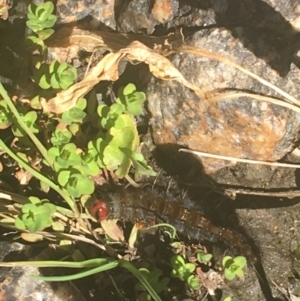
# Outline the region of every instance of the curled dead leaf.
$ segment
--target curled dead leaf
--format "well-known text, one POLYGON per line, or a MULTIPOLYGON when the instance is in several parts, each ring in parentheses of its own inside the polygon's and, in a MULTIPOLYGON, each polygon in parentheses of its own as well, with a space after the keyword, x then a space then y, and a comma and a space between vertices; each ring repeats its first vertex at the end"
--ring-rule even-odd
POLYGON ((111 219, 109 220, 105 220, 101 221, 101 226, 105 232, 109 237, 115 241, 124 241, 124 234, 122 230, 117 224, 117 221, 119 221, 115 219, 111 219))
POLYGON ((57 93, 56 97, 52 98, 48 102, 44 99, 41 100, 41 102, 44 112, 50 112, 60 114, 70 109, 76 105, 79 99, 85 95, 98 83, 102 81, 115 81, 119 78, 118 67, 119 62, 125 54, 119 53, 110 53, 103 58, 96 66, 90 69, 86 76, 82 81, 75 84, 66 90, 57 93))
POLYGON ((165 57, 161 55, 155 51, 147 47, 138 41, 134 41, 126 48, 120 50, 120 52, 126 53, 126 57, 130 60, 134 60, 145 63, 149 65, 150 72, 156 77, 163 80, 175 80, 182 84, 188 88, 192 89, 199 97, 204 98, 206 94, 200 89, 194 85, 188 82, 176 67, 165 57))
POLYGON ((41 102, 44 112, 50 112, 60 114, 74 107, 80 98, 84 97, 95 85, 102 81, 115 81, 119 78, 118 65, 122 58, 125 58, 130 61, 139 62, 143 62, 149 65, 150 72, 155 76, 163 80, 175 80, 194 91, 201 98, 205 98, 205 93, 200 89, 187 81, 176 67, 166 58, 164 56, 149 48, 140 42, 134 41, 127 47, 122 49, 117 52, 108 54, 94 67, 90 69, 86 76, 82 81, 75 84, 68 89, 60 92, 53 98, 47 102, 44 98, 41 102))
POLYGON ((133 249, 134 247, 135 241, 136 243, 139 228, 137 224, 134 224, 134 225, 131 231, 128 242, 129 248, 133 249))

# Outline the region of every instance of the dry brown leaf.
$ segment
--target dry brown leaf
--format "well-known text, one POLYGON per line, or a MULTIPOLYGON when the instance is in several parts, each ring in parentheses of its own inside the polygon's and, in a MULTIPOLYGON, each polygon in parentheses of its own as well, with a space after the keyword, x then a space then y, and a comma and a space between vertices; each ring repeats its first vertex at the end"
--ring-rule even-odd
POLYGON ((180 72, 168 59, 137 41, 130 43, 129 47, 120 50, 120 52, 124 52, 129 60, 136 60, 140 62, 143 62, 149 65, 150 72, 155 76, 163 80, 175 80, 179 82, 185 86, 191 89, 201 98, 205 98, 205 93, 200 89, 186 80, 180 72))
POLYGON ((136 61, 143 62, 149 65, 150 70, 154 76, 164 80, 176 80, 194 91, 199 97, 204 98, 205 94, 202 90, 188 82, 179 71, 168 59, 154 51, 138 41, 134 41, 127 47, 115 53, 111 53, 107 55, 94 67, 88 72, 86 77, 80 82, 75 84, 68 89, 60 92, 53 98, 46 102, 45 98, 41 101, 44 111, 59 114, 74 107, 80 98, 81 98, 86 94, 98 83, 104 80, 115 81, 119 78, 118 65, 122 58, 126 58, 131 61, 136 61))
POLYGON ((134 225, 131 231, 128 242, 129 248, 132 248, 133 250, 135 242, 137 241, 138 231, 139 230, 138 225, 134 224, 134 225))
POLYGON ((42 241, 43 240, 43 236, 41 234, 29 233, 21 233, 22 240, 23 238, 25 241, 32 242, 42 241))
POLYGON ((117 224, 117 220, 113 219, 109 219, 111 220, 105 220, 101 221, 101 226, 105 232, 109 237, 115 241, 124 241, 124 234, 122 230, 117 224))
POLYGON ((44 98, 41 102, 44 112, 50 112, 60 114, 70 109, 75 106, 79 99, 89 92, 93 87, 95 85, 101 81, 115 81, 119 78, 118 67, 119 61, 124 57, 124 53, 110 53, 103 58, 95 67, 91 68, 86 77, 82 81, 75 84, 66 90, 59 92, 55 97, 51 99, 47 102, 44 98))
POLYGON ((16 179, 20 182, 21 185, 27 185, 33 176, 32 175, 32 174, 22 169, 18 171, 15 174, 16 179))
POLYGON ((8 5, 6 0, 0 0, 0 19, 7 20, 9 15, 8 13, 9 7, 10 9, 9 5, 8 5))

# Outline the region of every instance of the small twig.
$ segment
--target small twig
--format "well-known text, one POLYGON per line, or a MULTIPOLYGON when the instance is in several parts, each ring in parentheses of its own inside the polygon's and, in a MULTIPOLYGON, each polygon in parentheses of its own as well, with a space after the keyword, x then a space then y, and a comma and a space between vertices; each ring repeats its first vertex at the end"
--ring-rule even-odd
POLYGON ((294 97, 290 95, 278 87, 274 85, 262 78, 250 71, 242 67, 238 64, 232 60, 217 53, 211 52, 204 49, 186 45, 183 45, 176 49, 185 53, 189 53, 209 58, 215 60, 220 61, 228 65, 232 66, 246 74, 255 79, 264 85, 270 88, 278 93, 288 100, 291 103, 296 104, 294 105, 300 106, 300 102, 294 97))
POLYGON ((225 189, 224 192, 227 195, 231 196, 235 196, 236 194, 251 195, 261 196, 276 197, 282 197, 289 198, 291 199, 296 197, 300 197, 300 190, 288 191, 263 191, 254 191, 243 189, 233 189, 229 188, 231 189, 225 189))
POLYGON ((98 248, 99 248, 104 251, 106 251, 106 247, 103 245, 97 243, 93 240, 85 237, 84 236, 80 236, 71 234, 63 233, 59 233, 53 232, 55 233, 50 233, 58 237, 60 236, 72 239, 77 241, 81 241, 95 246, 98 248))
POLYGON ((0 212, 0 217, 4 218, 5 219, 10 219, 14 220, 15 219, 9 216, 4 214, 5 213, 0 212))
POLYGON ((277 99, 273 97, 255 94, 254 93, 238 92, 222 92, 224 93, 220 93, 217 95, 207 99, 208 102, 217 102, 223 99, 237 99, 243 97, 247 97, 251 99, 251 100, 254 99, 259 101, 272 103, 272 104, 286 108, 295 112, 300 113, 300 107, 289 103, 282 100, 277 99))
POLYGON ((187 149, 179 149, 179 152, 184 152, 193 154, 199 157, 206 157, 218 159, 222 160, 239 162, 253 164, 263 165, 279 167, 296 168, 300 168, 300 165, 296 164, 283 163, 273 162, 254 160, 247 159, 243 159, 234 157, 219 155, 212 154, 198 151, 195 151, 187 149))
POLYGON ((284 295, 282 296, 285 296, 288 300, 292 301, 292 300, 288 295, 286 291, 285 293, 285 290, 278 285, 275 281, 273 281, 273 279, 268 276, 270 282, 271 280, 271 284, 272 282, 273 284, 277 289, 278 290, 284 295))
POLYGON ((70 226, 72 230, 76 230, 77 231, 79 230, 87 234, 92 235, 92 234, 89 230, 85 228, 81 225, 75 225, 78 223, 76 223, 66 216, 58 212, 55 212, 54 216, 61 220, 70 226))
POLYGON ((132 186, 137 188, 141 186, 133 180, 129 175, 125 175, 124 177, 132 186))

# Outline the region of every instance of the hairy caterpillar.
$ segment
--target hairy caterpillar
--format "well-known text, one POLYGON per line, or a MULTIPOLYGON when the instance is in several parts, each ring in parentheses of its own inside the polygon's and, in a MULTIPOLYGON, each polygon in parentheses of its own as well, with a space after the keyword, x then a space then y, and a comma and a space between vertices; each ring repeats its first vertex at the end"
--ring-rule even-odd
POLYGON ((163 197, 159 195, 154 191, 144 191, 140 189, 129 190, 123 189, 118 191, 110 193, 104 193, 89 209, 90 213, 97 219, 101 221, 107 219, 116 219, 133 222, 139 222, 145 224, 150 224, 162 222, 166 222, 172 224, 178 232, 188 235, 192 239, 198 241, 207 241, 214 243, 223 242, 229 247, 237 249, 243 255, 253 262, 257 260, 256 256, 254 255, 251 247, 247 242, 242 234, 232 229, 228 229, 217 226, 207 219, 199 212, 195 210, 191 210, 180 204, 170 197, 163 197))

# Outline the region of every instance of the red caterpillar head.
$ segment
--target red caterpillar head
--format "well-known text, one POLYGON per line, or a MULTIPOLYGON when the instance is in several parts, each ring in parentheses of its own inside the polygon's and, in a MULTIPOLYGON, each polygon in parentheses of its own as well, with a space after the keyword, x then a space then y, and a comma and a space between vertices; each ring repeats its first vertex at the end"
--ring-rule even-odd
POLYGON ((106 202, 105 202, 101 200, 96 200, 93 204, 89 209, 90 214, 98 220, 101 221, 107 219, 107 218, 109 214, 109 209, 107 206, 106 202))

